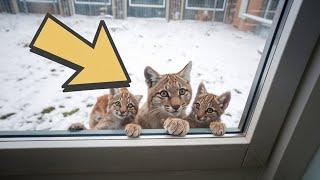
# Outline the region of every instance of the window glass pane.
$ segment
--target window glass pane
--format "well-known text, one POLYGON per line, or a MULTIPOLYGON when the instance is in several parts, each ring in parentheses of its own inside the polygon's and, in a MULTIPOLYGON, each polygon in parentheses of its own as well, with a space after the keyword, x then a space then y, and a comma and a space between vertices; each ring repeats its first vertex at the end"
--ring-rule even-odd
POLYGON ((135 4, 140 5, 138 4, 143 5, 160 5, 164 4, 164 0, 131 0, 131 4, 135 4))
POLYGON ((97 2, 106 3, 110 3, 110 0, 74 0, 77 2, 82 2, 93 3, 97 2))
MULTIPOLYGON (((158 110, 162 117, 157 120, 156 124, 160 124, 168 117, 182 117, 182 114, 191 115, 183 118, 196 121, 197 126, 191 126, 204 129, 191 130, 195 133, 210 133, 209 125, 211 121, 222 121, 230 131, 237 131, 246 114, 245 107, 250 105, 250 90, 257 87, 257 83, 252 86, 255 76, 262 72, 257 72, 259 64, 264 63, 266 59, 260 59, 277 10, 279 0, 235 0, 231 1, 221 0, 203 0, 199 1, 191 0, 182 1, 178 0, 170 0, 168 5, 162 0, 143 0, 119 1, 99 0, 53 1, 49 2, 1 0, 0 5, 0 55, 0 79, 1 83, 0 94, 0 131, 28 131, 23 134, 34 133, 34 131, 66 130, 74 123, 82 123, 86 128, 90 128, 90 116, 94 124, 111 115, 120 119, 127 114, 135 116, 128 110, 139 106, 136 101, 140 98, 124 102, 110 98, 108 89, 89 90, 70 92, 63 92, 62 85, 76 72, 72 69, 31 52, 29 46, 46 13, 50 13, 60 21, 92 43, 100 21, 104 20, 108 28, 126 69, 132 81, 129 90, 133 95, 142 95, 139 113, 147 111, 149 116, 158 110), (175 73, 180 78, 173 78, 175 83, 167 82, 162 79, 167 73, 175 73), (198 88, 201 81, 206 89, 197 94, 198 88), (188 68, 182 69, 192 60, 190 79, 188 68), (147 89, 159 83, 163 84, 154 89, 147 89), (231 92, 230 103, 225 93, 231 92), (131 4, 152 6, 131 6, 131 4), (95 105, 99 112, 93 111, 95 105), (163 6, 157 9, 153 6, 163 6)), ((160 130, 151 130, 147 128, 154 127, 150 124, 144 127, 146 134, 151 133, 161 134, 165 132, 159 125, 153 126, 160 130)), ((121 119, 120 130, 110 131, 109 134, 124 134, 122 129, 126 123, 121 119)), ((61 42, 66 48, 73 47, 67 39, 61 42)), ((76 54, 83 56, 84 51, 80 48, 76 54)), ((111 126, 105 129, 117 129, 111 126)), ((53 36, 58 40, 59 34, 53 36)), ((61 48, 61 52, 67 51, 61 48)))
POLYGON ((253 15, 271 20, 272 20, 276 11, 279 1, 280 0, 257 0, 259 1, 254 0, 250 0, 248 6, 247 13, 253 15))
POLYGON ((111 5, 111 1, 109 0, 75 0, 75 4, 80 4, 95 5, 111 5))
POLYGON ((225 1, 226 0, 216 0, 218 1, 214 0, 187 0, 188 6, 188 7, 201 8, 223 8, 225 1))
POLYGON ((30 2, 43 3, 50 3, 58 1, 56 0, 19 0, 23 2, 23 1, 30 2))

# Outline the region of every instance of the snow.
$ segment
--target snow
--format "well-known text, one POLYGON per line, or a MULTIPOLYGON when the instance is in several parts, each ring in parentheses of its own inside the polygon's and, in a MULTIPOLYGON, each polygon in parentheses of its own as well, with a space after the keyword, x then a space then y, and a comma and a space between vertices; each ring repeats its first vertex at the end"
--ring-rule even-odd
MULTIPOLYGON (((130 90, 135 94, 144 94, 143 103, 146 99, 147 88, 144 82, 143 70, 147 64, 161 73, 170 73, 179 71, 189 60, 193 61, 193 67, 191 77, 194 95, 198 85, 203 80, 209 92, 220 94, 226 91, 231 91, 232 95, 231 101, 226 113, 222 118, 229 128, 238 126, 260 58, 259 48, 263 47, 266 40, 251 33, 240 31, 230 25, 219 23, 194 21, 190 20, 167 22, 163 19, 149 18, 129 18, 125 20, 117 20, 98 17, 76 15, 71 17, 65 17, 57 16, 60 20, 91 42, 100 19, 104 18, 119 52, 132 80, 130 90)), ((27 15, 21 14, 16 15, 0 14, 0 64, 0 86, 0 130, 66 130, 71 123, 78 122, 83 122, 88 126, 88 115, 97 97, 109 91, 107 90, 97 90, 63 93, 61 86, 75 71, 30 52, 28 46, 44 16, 31 14, 27 15), (16 113, 10 116, 4 117, 10 113, 16 113), (74 110, 74 113, 67 113, 74 110)))

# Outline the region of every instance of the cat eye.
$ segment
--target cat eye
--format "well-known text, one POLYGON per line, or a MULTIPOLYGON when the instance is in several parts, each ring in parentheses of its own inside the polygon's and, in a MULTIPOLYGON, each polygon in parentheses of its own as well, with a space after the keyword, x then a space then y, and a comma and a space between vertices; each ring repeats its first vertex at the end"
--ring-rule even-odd
POLYGON ((207 111, 207 113, 213 113, 214 111, 214 109, 212 108, 208 108, 207 111))
POLYGON ((195 103, 195 106, 198 110, 200 108, 200 104, 199 103, 195 103))
POLYGON ((117 106, 121 106, 121 105, 120 101, 116 101, 114 104, 117 106))
POLYGON ((179 95, 184 95, 186 93, 186 89, 182 88, 180 89, 179 90, 179 95))
POLYGON ((131 103, 130 103, 126 106, 129 108, 133 108, 135 106, 131 103))
POLYGON ((102 117, 98 116, 100 117, 96 117, 97 122, 98 121, 102 120, 102 117))
POLYGON ((160 95, 163 97, 168 97, 169 96, 167 91, 163 90, 160 92, 160 95))

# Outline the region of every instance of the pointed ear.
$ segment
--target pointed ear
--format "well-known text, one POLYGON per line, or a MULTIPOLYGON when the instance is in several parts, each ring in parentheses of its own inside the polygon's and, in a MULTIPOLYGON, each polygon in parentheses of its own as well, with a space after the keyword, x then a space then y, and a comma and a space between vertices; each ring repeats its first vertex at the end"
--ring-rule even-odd
POLYGON ((138 104, 139 104, 143 97, 142 95, 135 95, 135 99, 137 100, 138 104))
POLYGON ((118 89, 112 88, 110 90, 110 95, 112 95, 112 96, 118 93, 118 89))
POLYGON ((219 105, 224 111, 228 106, 231 98, 231 94, 228 90, 228 92, 226 92, 221 95, 217 98, 218 100, 219 105))
POLYGON ((189 61, 189 62, 181 71, 176 74, 181 77, 187 81, 190 82, 190 76, 192 65, 192 61, 189 61))
POLYGON ((158 73, 153 69, 151 67, 147 66, 144 71, 145 80, 149 88, 153 87, 159 80, 160 78, 158 77, 160 77, 159 73, 158 73))
POLYGON ((207 91, 203 82, 201 82, 198 87, 197 93, 196 96, 197 97, 203 94, 206 94, 207 92, 207 91))
POLYGON ((127 88, 125 87, 118 89, 118 92, 116 93, 128 93, 129 92, 127 88))

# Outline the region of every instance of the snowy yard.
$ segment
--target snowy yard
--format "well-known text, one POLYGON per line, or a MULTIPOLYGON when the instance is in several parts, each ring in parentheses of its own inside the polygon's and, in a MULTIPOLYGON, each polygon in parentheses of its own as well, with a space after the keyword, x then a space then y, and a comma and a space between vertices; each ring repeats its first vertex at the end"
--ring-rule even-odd
MULTIPOLYGON (((135 94, 143 94, 145 102, 147 88, 144 82, 143 69, 148 65, 162 73, 178 72, 189 60, 193 61, 192 77, 191 77, 194 95, 198 85, 203 80, 209 92, 219 94, 228 90, 232 93, 231 101, 226 113, 222 118, 228 127, 237 127, 260 59, 259 48, 263 47, 265 40, 251 33, 242 32, 227 24, 186 20, 182 21, 173 21, 167 22, 163 19, 128 18, 127 20, 117 20, 105 19, 115 43, 132 80, 130 90, 135 94)), ((74 72, 73 70, 31 53, 28 46, 45 15, 19 15, 0 14, 0 79, 1 83, 0 94, 0 130, 66 130, 71 123, 81 121, 87 124, 90 111, 97 97, 109 91, 101 90, 63 93, 61 86, 74 72)), ((91 42, 101 17, 76 16, 69 17, 55 16, 91 42)))

